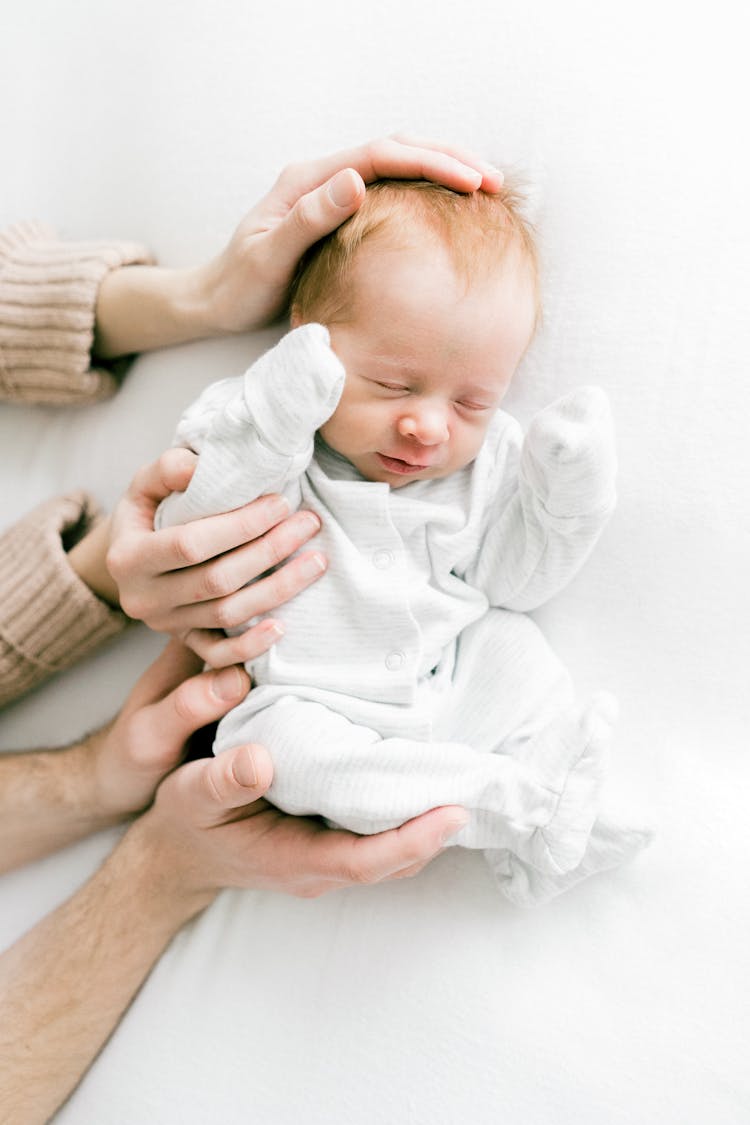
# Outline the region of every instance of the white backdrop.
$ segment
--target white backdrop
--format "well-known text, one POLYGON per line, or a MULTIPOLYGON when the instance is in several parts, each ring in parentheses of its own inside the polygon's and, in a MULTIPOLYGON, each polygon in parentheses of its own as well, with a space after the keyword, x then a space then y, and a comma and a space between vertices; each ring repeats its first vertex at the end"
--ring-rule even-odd
MULTIPOLYGON (((750 692, 748 379, 750 242, 746 54, 734 4, 477 1, 462 12, 419 0, 280 2, 262 7, 231 0, 166 2, 5 0, 0 28, 0 118, 5 153, 0 180, 0 222, 44 218, 69 237, 127 237, 147 242, 164 264, 190 264, 216 251, 284 164, 399 129, 453 140, 533 177, 544 268, 545 321, 505 405, 522 420, 577 382, 599 382, 611 397, 618 428, 621 473, 619 510, 585 571, 537 618, 586 691, 606 686, 622 701, 612 786, 649 814, 659 829, 657 843, 629 869, 596 879, 537 912, 519 912, 497 896, 479 856, 451 851, 415 881, 347 892, 311 903, 252 893, 228 893, 174 943, 59 1121, 113 1125, 153 1122, 388 1123, 555 1125, 739 1125, 750 1117, 748 1018, 750 692)), ((49 494, 84 484, 111 506, 137 466, 166 446, 180 410, 209 380, 240 371, 278 336, 272 330, 243 339, 194 345, 141 358, 114 401, 81 410, 0 408, 3 524, 49 494)), ((161 640, 138 630, 4 714, 0 739, 6 748, 72 737, 110 715, 161 640)), ((108 833, 1 881, 0 938, 6 943, 79 884, 113 843, 108 833)))

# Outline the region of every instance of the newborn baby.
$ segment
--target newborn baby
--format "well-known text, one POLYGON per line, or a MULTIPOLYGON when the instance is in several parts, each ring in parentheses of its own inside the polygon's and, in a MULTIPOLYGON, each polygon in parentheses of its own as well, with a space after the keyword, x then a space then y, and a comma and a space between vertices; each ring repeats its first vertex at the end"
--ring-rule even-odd
POLYGON ((307 254, 291 297, 293 330, 241 377, 215 383, 184 413, 175 440, 201 454, 188 491, 168 497, 156 516, 161 527, 236 508, 264 493, 279 492, 320 516, 319 545, 330 561, 327 575, 277 611, 284 638, 248 667, 256 687, 218 726, 215 752, 252 740, 270 748, 276 773, 267 797, 287 813, 323 815, 329 822, 363 834, 385 830, 440 804, 462 804, 471 818, 452 843, 483 850, 503 892, 517 904, 542 902, 586 876, 621 863, 647 843, 648 833, 601 819, 599 797, 616 706, 608 694, 577 707, 568 674, 525 612, 539 606, 564 586, 586 560, 614 506, 615 455, 610 414, 603 392, 591 386, 571 392, 536 416, 527 434, 499 406, 534 331, 538 313, 537 263, 533 240, 514 189, 463 196, 427 183, 382 182, 372 186, 358 214, 307 254))

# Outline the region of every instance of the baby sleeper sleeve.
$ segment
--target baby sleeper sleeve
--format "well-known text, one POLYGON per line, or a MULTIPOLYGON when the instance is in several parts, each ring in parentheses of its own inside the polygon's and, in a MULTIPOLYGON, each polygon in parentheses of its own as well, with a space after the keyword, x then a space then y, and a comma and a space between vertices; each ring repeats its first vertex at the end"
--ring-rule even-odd
POLYGON ((198 464, 186 492, 171 494, 157 509, 156 529, 235 509, 263 494, 280 491, 303 474, 313 455, 315 430, 334 412, 344 386, 344 368, 329 346, 328 331, 321 325, 309 324, 290 332, 272 349, 263 355, 242 377, 223 380, 208 387, 183 416, 176 431, 175 444, 185 446, 199 454, 198 464))
POLYGON ((527 612, 543 604, 570 581, 590 554, 614 508, 616 461, 612 420, 607 398, 598 387, 578 387, 536 415, 522 443, 519 431, 510 430, 501 436, 497 459, 503 468, 498 488, 488 507, 484 533, 476 559, 464 575, 469 583, 483 590, 495 607, 527 612))

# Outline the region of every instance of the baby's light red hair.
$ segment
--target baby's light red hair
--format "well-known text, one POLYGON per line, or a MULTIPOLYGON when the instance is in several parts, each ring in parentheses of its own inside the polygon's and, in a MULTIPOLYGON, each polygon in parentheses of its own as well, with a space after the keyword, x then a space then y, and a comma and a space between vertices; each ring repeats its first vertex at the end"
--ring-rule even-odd
POLYGON ((406 247, 424 234, 437 238, 447 249, 457 273, 469 284, 479 276, 487 275, 498 269, 510 248, 516 248, 530 272, 539 309, 538 259, 533 229, 523 213, 524 197, 516 184, 506 182, 498 194, 479 192, 459 194, 434 183, 421 181, 381 180, 369 186, 364 201, 356 213, 334 232, 314 245, 303 257, 293 283, 290 300, 292 316, 296 323, 320 322, 328 325, 345 319, 351 304, 350 270, 358 251, 364 244, 380 240, 390 248, 406 247))

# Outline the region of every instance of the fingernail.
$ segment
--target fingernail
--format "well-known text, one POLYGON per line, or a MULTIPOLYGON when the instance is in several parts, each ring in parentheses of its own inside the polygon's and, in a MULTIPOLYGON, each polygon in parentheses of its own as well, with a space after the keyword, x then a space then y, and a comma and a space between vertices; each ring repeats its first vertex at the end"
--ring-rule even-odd
POLYGON ((247 690, 246 678, 236 666, 231 666, 220 671, 213 677, 212 690, 216 697, 224 701, 231 701, 243 697, 247 690))
POLYGON ((468 822, 469 818, 468 814, 464 814, 453 819, 446 827, 443 832, 440 843, 445 844, 458 834, 465 826, 468 822))
POLYGON ((301 561, 300 566, 303 576, 308 577, 313 577, 325 571, 326 567, 326 562, 322 555, 314 553, 301 561))
POLYGON ((337 207, 348 208, 355 202, 360 192, 360 179, 351 169, 346 169, 336 174, 329 184, 328 191, 331 200, 337 207))
POLYGON ((284 636, 284 629, 276 620, 266 620, 261 627, 264 634, 270 634, 269 643, 272 643, 284 636))
POLYGON ((308 511, 300 514, 300 521, 304 531, 317 532, 321 526, 320 519, 313 513, 308 511))
POLYGON ((504 182, 504 173, 497 167, 491 164, 485 164, 485 174, 496 177, 501 187, 504 182))
POLYGON ((278 521, 288 516, 291 510, 288 500, 283 496, 278 496, 271 502, 270 509, 270 517, 278 521))
POLYGON ((256 787, 258 780, 252 753, 249 748, 245 747, 240 751, 236 755, 232 765, 232 772, 235 779, 242 787, 256 787))

